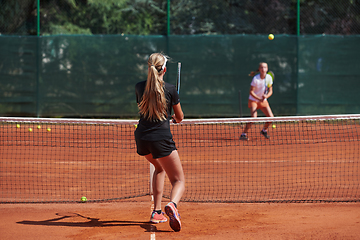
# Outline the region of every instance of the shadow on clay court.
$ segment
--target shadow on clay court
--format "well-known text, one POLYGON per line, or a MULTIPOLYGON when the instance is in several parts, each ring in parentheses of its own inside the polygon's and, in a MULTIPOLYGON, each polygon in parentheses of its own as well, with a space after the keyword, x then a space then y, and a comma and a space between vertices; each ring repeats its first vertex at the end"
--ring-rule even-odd
POLYGON ((17 222, 17 224, 31 225, 52 226, 80 227, 109 227, 134 226, 138 226, 146 230, 146 232, 171 232, 169 231, 157 230, 156 226, 155 226, 149 222, 131 221, 118 221, 114 220, 108 221, 102 221, 97 218, 86 217, 76 213, 55 213, 59 217, 47 220, 39 221, 35 221, 25 220, 17 222))

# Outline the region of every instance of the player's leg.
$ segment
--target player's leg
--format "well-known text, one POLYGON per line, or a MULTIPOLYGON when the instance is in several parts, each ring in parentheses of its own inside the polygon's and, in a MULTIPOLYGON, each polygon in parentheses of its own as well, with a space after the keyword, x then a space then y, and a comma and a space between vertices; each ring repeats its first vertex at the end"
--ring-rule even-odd
MULTIPOLYGON (((257 112, 258 108, 258 104, 256 102, 252 102, 251 105, 250 109, 251 115, 251 117, 256 118, 257 118, 258 114, 257 112)), ((248 123, 247 126, 249 127, 246 127, 246 134, 248 130, 251 127, 252 123, 248 123)))
POLYGON ((153 186, 154 206, 154 210, 160 210, 161 208, 161 203, 163 192, 166 173, 162 167, 158 159, 154 159, 151 154, 149 154, 145 156, 148 161, 154 165, 155 169, 153 177, 153 186))
POLYGON ((178 204, 185 190, 185 178, 182 166, 179 155, 177 150, 173 150, 171 154, 165 157, 161 158, 158 159, 161 165, 166 172, 167 175, 171 183, 172 187, 172 189, 170 197, 170 201, 174 202, 178 204))
POLYGON ((144 157, 150 162, 150 163, 154 165, 155 170, 153 174, 153 180, 152 184, 153 188, 154 206, 154 211, 152 214, 150 221, 154 223, 158 223, 165 222, 167 221, 166 217, 163 216, 161 209, 161 204, 163 193, 164 188, 164 184, 166 173, 164 169, 162 167, 158 160, 153 158, 152 154, 149 154, 144 157))
POLYGON ((166 214, 170 217, 170 227, 175 231, 180 231, 181 225, 180 216, 177 209, 177 206, 185 190, 185 179, 183 170, 177 150, 174 150, 171 154, 165 157, 159 159, 162 166, 165 170, 170 181, 172 185, 172 189, 170 197, 171 202, 166 205, 165 210, 166 214))
MULTIPOLYGON (((261 107, 261 111, 266 115, 264 116, 270 117, 274 117, 274 116, 270 107, 268 103, 267 106, 266 106, 262 108, 261 107)), ((262 129, 261 133, 264 137, 268 139, 270 138, 267 132, 268 127, 270 126, 271 122, 267 122, 264 124, 263 131, 262 129)))
MULTIPOLYGON (((261 111, 266 115, 264 116, 270 117, 274 117, 274 116, 271 109, 269 105, 265 106, 267 107, 261 109, 261 111)), ((266 129, 267 130, 271 123, 272 122, 266 122, 264 125, 264 129, 266 129)))
POLYGON ((259 103, 255 101, 249 100, 248 103, 248 107, 250 111, 251 115, 251 117, 255 118, 259 115, 257 115, 257 111, 259 108, 259 103))
MULTIPOLYGON (((252 117, 256 118, 257 116, 257 112, 258 106, 256 102, 249 100, 248 102, 248 106, 252 117)), ((247 134, 252 124, 251 122, 247 123, 246 124, 246 125, 243 131, 243 132, 240 137, 240 140, 248 140, 247 134)))

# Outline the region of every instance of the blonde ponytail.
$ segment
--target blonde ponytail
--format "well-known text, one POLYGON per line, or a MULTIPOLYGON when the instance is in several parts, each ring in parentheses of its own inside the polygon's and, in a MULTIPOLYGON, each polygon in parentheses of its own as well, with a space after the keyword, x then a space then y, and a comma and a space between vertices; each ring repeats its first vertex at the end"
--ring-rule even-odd
POLYGON ((165 84, 163 80, 160 76, 164 73, 167 60, 167 57, 159 53, 154 53, 149 57, 148 62, 148 75, 144 93, 141 101, 138 106, 139 108, 139 113, 144 116, 145 119, 150 120, 157 120, 162 121, 167 118, 167 101, 165 96, 164 87, 165 84))
POLYGON ((254 77, 258 72, 259 74, 259 70, 255 70, 257 71, 251 71, 251 74, 250 72, 249 76, 254 77))

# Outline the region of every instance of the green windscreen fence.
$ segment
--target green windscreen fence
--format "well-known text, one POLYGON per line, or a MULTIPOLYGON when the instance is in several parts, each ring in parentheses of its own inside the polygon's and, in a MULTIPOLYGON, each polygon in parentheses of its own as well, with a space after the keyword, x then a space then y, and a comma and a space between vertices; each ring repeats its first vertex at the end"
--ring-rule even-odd
POLYGON ((165 81, 175 84, 176 80, 177 61, 182 63, 180 96, 183 109, 187 117, 223 117, 250 116, 247 104, 251 79, 247 74, 257 69, 259 62, 267 62, 270 68, 275 74, 274 93, 269 101, 275 116, 286 115, 346 114, 360 113, 360 103, 358 96, 360 89, 360 63, 358 55, 360 51, 360 35, 345 36, 325 35, 299 36, 289 35, 276 35, 274 41, 269 41, 266 35, 244 35, 135 36, 129 35, 61 35, 40 37, 30 36, 0 36, 0 116, 76 117, 138 117, 134 88, 137 82, 145 80, 147 75, 147 59, 152 52, 163 52, 171 57, 165 77, 165 81))
POLYGON ((319 114, 360 113, 360 102, 359 98, 360 86, 360 59, 359 57, 360 49, 359 45, 360 41, 360 36, 349 36, 345 37, 339 36, 320 36, 304 37, 299 38, 299 67, 297 108, 298 114, 319 114))

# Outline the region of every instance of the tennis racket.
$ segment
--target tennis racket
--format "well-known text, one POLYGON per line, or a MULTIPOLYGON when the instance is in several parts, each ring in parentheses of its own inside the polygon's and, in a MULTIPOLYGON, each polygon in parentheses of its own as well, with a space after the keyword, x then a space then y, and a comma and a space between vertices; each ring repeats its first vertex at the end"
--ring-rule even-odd
POLYGON ((274 83, 275 75, 272 71, 268 71, 268 73, 266 73, 272 77, 272 84, 269 84, 267 85, 265 80, 265 94, 267 94, 270 88, 271 87, 272 87, 274 83))
POLYGON ((181 62, 178 62, 177 71, 177 78, 176 87, 178 94, 180 90, 180 78, 181 66, 181 62))
MULTIPOLYGON (((181 66, 181 62, 178 62, 177 71, 177 78, 176 85, 176 89, 179 95, 180 89, 180 80, 181 66)), ((175 123, 176 123, 175 119, 173 119, 172 122, 175 123)))

